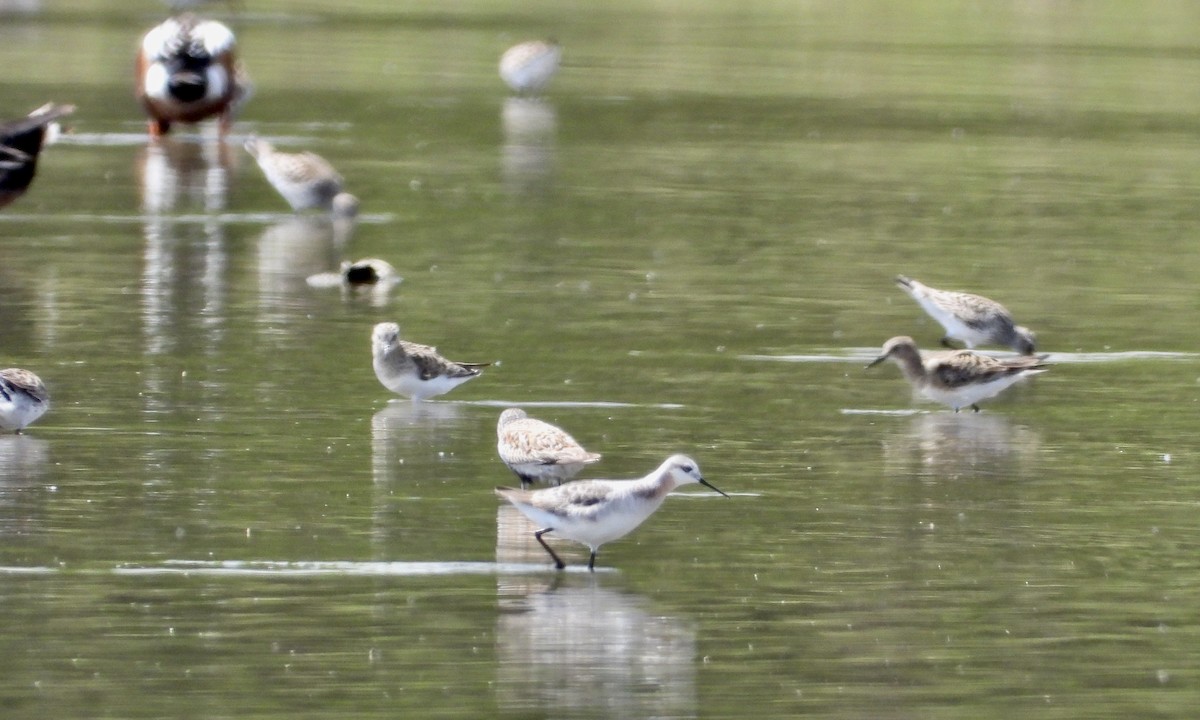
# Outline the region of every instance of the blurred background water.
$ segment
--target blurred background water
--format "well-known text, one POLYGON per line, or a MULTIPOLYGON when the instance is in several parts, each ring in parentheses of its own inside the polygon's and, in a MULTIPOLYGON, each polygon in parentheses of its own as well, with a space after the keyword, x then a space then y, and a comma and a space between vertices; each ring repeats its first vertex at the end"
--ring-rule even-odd
MULTIPOLYGON (((31 192, 0 213, 0 365, 31 368, 49 384, 55 406, 23 436, 0 436, 0 693, 7 717, 1040 717, 1191 717, 1200 704, 1196 334, 1200 165, 1200 9, 1188 2, 650 2, 550 3, 246 0, 203 7, 233 27, 256 91, 223 147, 203 125, 150 144, 132 90, 133 49, 167 7, 147 0, 0 2, 0 117, 17 117, 49 100, 76 103, 70 134, 46 152, 31 192), (494 420, 510 402, 563 426, 604 459, 584 476, 640 477, 673 451, 694 455, 708 479, 735 497, 676 497, 635 534, 603 548, 597 573, 554 573, 523 519, 492 496, 491 487, 516 481, 495 457, 494 420), (861 369, 888 336, 908 333, 932 348, 942 331, 891 283, 902 272, 932 285, 993 296, 1036 331, 1054 369, 968 415, 917 402, 894 368, 861 369), (239 145, 251 133, 328 157, 364 204, 355 227, 292 214, 239 145), (498 362, 481 378, 424 406, 392 398, 370 371, 369 329, 383 319, 455 358, 498 362), (564 68, 542 100, 512 99, 495 73, 498 55, 515 42, 548 35, 564 43, 564 68), (389 260, 405 279, 383 295, 309 287, 305 277, 369 255, 389 260)), ((576 571, 586 549, 562 545, 576 571)))

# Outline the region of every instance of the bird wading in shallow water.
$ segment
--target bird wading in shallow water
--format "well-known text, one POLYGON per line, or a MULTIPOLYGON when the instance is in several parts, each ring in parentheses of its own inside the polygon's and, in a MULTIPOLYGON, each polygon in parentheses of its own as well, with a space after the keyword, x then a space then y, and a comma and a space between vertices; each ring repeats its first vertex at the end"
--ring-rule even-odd
POLYGON ((50 401, 48 391, 39 377, 30 371, 17 368, 0 369, 0 429, 21 433, 25 427, 37 420, 49 409, 50 401))
POLYGON ((603 545, 624 536, 637 527, 658 509, 668 494, 678 486, 693 483, 700 483, 724 496, 728 496, 703 478, 694 460, 684 455, 673 455, 648 476, 635 480, 582 480, 533 491, 497 486, 496 494, 513 505, 539 528, 533 535, 551 557, 557 569, 565 569, 565 564, 543 539, 543 535, 552 532, 559 536, 587 545, 591 549, 587 568, 593 571, 598 549, 603 545))
POLYGON ((47 103, 24 118, 0 122, 0 208, 10 204, 26 192, 36 174, 37 164, 42 148, 55 133, 59 119, 74 112, 75 106, 47 103))
POLYGON ((448 360, 438 353, 435 347, 409 342, 399 338, 399 326, 393 322, 385 322, 375 325, 372 336, 373 366, 378 379, 387 389, 416 401, 423 400, 444 394, 461 384, 479 376, 483 367, 487 367, 491 363, 461 363, 448 360))
POLYGON ((544 481, 560 484, 578 474, 587 465, 601 460, 601 454, 587 451, 570 435, 557 426, 528 416, 524 410, 510 407, 502 412, 497 423, 498 453, 501 459, 521 480, 522 484, 544 481))
POLYGON ((944 328, 945 334, 941 342, 945 347, 953 347, 949 341, 955 339, 964 342, 968 349, 981 345, 1000 345, 1007 346, 1024 355, 1035 354, 1035 336, 1028 328, 1016 325, 1009 311, 999 303, 984 297, 968 293, 935 289, 900 274, 896 279, 897 285, 913 298, 922 308, 944 328))
POLYGON ((272 144, 265 140, 251 137, 245 144, 246 150, 253 156, 269 182, 296 212, 312 209, 332 211, 338 217, 354 217, 358 211, 358 201, 356 197, 343 191, 344 180, 324 158, 312 152, 286 153, 276 150, 272 144))
POLYGON ((884 344, 881 354, 867 366, 868 369, 889 359, 899 366, 904 376, 914 388, 927 398, 949 406, 957 412, 965 406, 978 411, 977 403, 994 396, 1015 383, 1048 369, 1041 357, 1028 356, 998 359, 968 350, 933 352, 922 354, 910 337, 898 336, 890 339, 884 344))
POLYGON ((149 119, 149 133, 154 137, 165 135, 174 123, 196 123, 212 117, 218 117, 220 133, 224 136, 231 127, 234 115, 250 94, 249 82, 237 63, 234 33, 221 22, 200 19, 189 12, 165 21, 147 32, 142 41, 136 60, 136 95, 149 119))

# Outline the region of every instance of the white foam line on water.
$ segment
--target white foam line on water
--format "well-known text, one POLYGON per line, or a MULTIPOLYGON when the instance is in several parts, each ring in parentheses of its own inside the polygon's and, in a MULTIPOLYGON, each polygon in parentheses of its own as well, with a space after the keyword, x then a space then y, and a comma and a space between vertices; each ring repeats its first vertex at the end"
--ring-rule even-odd
POLYGON ((878 357, 878 350, 849 349, 850 355, 843 354, 839 355, 820 354, 802 355, 772 355, 750 354, 737 355, 736 358, 740 360, 803 363, 822 363, 827 362, 850 363, 866 363, 878 357))
POLYGON ((503 408, 516 407, 569 408, 644 408, 667 409, 683 409, 685 405, 673 403, 631 403, 607 401, 534 401, 514 402, 498 400, 481 400, 477 401, 456 401, 456 404, 503 408))
POLYGON ((1200 357, 1200 353, 1157 351, 1126 351, 1122 352, 1072 353, 1049 353, 1044 360, 1048 363, 1053 364, 1095 363, 1146 360, 1193 360, 1200 357))
POLYGON ((916 409, 869 409, 844 408, 839 411, 844 415, 870 415, 893 416, 911 416, 923 414, 928 414, 929 411, 916 409))
MULTIPOLYGON (((321 562, 229 561, 199 561, 167 560, 160 566, 118 566, 109 570, 76 570, 48 567, 0 567, 0 575, 53 575, 66 572, 74 574, 111 574, 123 576, 158 576, 169 575, 296 577, 327 576, 390 576, 399 577, 457 575, 501 575, 558 572, 551 564, 476 562, 362 562, 336 561, 321 562)), ((586 565, 569 565, 566 572, 587 572, 586 565)), ((597 568, 596 572, 616 572, 615 568, 597 568)))
MULTIPOLYGON (((213 222, 225 225, 248 224, 270 225, 299 217, 321 218, 320 214, 308 215, 297 215, 293 213, 274 212, 272 213, 243 213, 132 215, 78 214, 58 214, 30 215, 10 214, 0 215, 0 222, 64 221, 86 223, 129 224, 144 224, 148 222, 165 222, 183 224, 208 223, 213 222)), ((390 213, 376 213, 358 215, 355 221, 361 224, 385 224, 393 221, 397 215, 390 213)))
MULTIPOLYGON (((1050 364, 1064 364, 1118 362, 1144 360, 1192 360, 1200 358, 1200 353, 1165 351, 1135 351, 1084 353, 1046 353, 1043 360, 1050 364)), ((866 363, 878 358, 878 350, 857 348, 847 348, 846 354, 836 355, 829 354, 791 355, 777 355, 745 354, 736 356, 738 360, 804 363, 866 363)), ((1020 357, 1014 353, 982 350, 979 354, 1002 358, 1020 357)))

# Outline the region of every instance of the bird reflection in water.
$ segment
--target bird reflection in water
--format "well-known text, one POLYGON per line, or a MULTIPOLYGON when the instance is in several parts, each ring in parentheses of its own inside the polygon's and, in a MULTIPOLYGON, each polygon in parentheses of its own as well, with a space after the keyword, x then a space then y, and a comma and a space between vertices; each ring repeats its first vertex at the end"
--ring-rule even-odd
POLYGON ((374 414, 371 421, 372 441, 372 460, 373 476, 376 483, 389 482, 395 479, 402 462, 414 452, 433 454, 448 452, 455 445, 463 419, 462 415, 463 405, 451 402, 434 402, 414 403, 401 399, 391 401, 382 409, 374 414))
MULTIPOLYGON (((145 242, 141 298, 146 355, 181 354, 198 360, 217 355, 226 331, 228 296, 228 257, 225 228, 218 214, 226 207, 230 174, 237 155, 215 137, 197 136, 160 137, 146 145, 137 157, 137 172, 142 198, 145 242)), ((146 412, 154 415, 173 410, 176 404, 167 397, 178 389, 179 370, 153 361, 142 375, 145 390, 142 394, 146 412)), ((217 418, 221 415, 220 403, 214 398, 193 400, 217 418)))
POLYGON ((916 473, 941 477, 965 475, 1010 475, 1029 465, 1036 456, 1040 445, 1040 436, 1030 428, 1012 424, 1008 418, 997 414, 932 412, 914 416, 907 431, 893 434, 884 440, 884 461, 888 474, 916 473))
MULTIPOLYGON (((529 577, 533 585, 522 583, 519 577, 501 573, 496 633, 497 661, 497 700, 508 710, 531 710, 546 716, 655 717, 694 717, 696 713, 695 668, 696 652, 695 629, 682 620, 656 612, 644 597, 604 588, 595 575, 585 579, 545 573, 529 577)), ((506 543, 500 541, 496 554, 510 562, 506 543)), ((507 508, 516 519, 525 520, 512 507, 507 508)), ((537 547, 538 563, 546 553, 537 547)), ((522 535, 533 537, 523 525, 522 535)))
POLYGON ((44 516, 41 507, 49 496, 43 485, 48 466, 49 442, 45 439, 23 435, 6 435, 0 435, 0 537, 15 536, 30 537, 40 532, 44 516))
POLYGON ((509 97, 504 102, 501 118, 504 140, 502 151, 502 165, 503 185, 509 193, 515 196, 537 196, 546 194, 552 187, 555 152, 555 137, 557 120, 555 108, 543 99, 526 97, 509 97))
POLYGON ((232 150, 228 144, 210 136, 169 136, 153 140, 144 147, 137 157, 137 167, 142 195, 142 211, 152 215, 180 210, 211 212, 223 211, 226 207, 230 175, 240 161, 239 155, 232 150))

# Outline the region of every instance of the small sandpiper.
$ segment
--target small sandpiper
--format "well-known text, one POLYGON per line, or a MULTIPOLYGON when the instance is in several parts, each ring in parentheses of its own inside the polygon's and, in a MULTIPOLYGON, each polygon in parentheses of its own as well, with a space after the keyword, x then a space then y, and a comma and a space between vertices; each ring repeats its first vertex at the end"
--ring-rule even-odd
POLYGON ((524 410, 517 408, 508 408, 501 413, 497 425, 498 453, 503 462, 520 478, 523 485, 539 481, 553 482, 556 486, 580 473, 584 466, 601 460, 601 454, 587 451, 569 434, 557 426, 528 416, 524 410))
POLYGON ((658 509, 667 495, 678 486, 699 482, 724 496, 729 497, 703 478, 695 462, 685 455, 673 455, 652 473, 638 480, 583 480, 534 491, 503 487, 495 488, 496 495, 510 502, 539 528, 533 535, 552 558, 557 569, 565 569, 565 564, 543 539, 543 535, 550 532, 588 546, 591 551, 587 568, 593 571, 598 549, 604 544, 622 537, 637 527, 658 509))
POLYGON ((32 372, 17 368, 0 369, 0 429, 11 431, 20 434, 24 428, 38 419, 48 410, 50 403, 48 391, 40 378, 32 372))
POLYGON ((416 402, 444 394, 461 384, 480 375, 481 369, 491 363, 462 363, 450 361, 439 354, 435 347, 404 341, 399 338, 399 326, 393 322, 386 322, 375 325, 372 336, 373 366, 377 377, 386 388, 398 394, 409 397, 416 402))
POLYGON ((312 209, 331 211, 336 217, 354 217, 358 211, 358 199, 343 190, 344 181, 328 161, 313 152, 287 153, 277 151, 271 143, 262 139, 252 137, 246 141, 245 148, 256 160, 269 182, 296 212, 312 209))
POLYGON ((935 289, 900 274, 894 281, 907 293, 932 317, 944 327, 946 335, 940 340, 945 347, 953 347, 949 341, 955 339, 962 341, 970 349, 980 345, 1005 345, 1024 355, 1035 354, 1035 335, 1027 328, 1016 325, 1009 311, 999 303, 981 296, 968 293, 935 289))
POLYGON ((886 342, 879 357, 867 365, 868 369, 888 359, 896 363, 912 386, 928 398, 949 406, 957 412, 964 407, 970 407, 978 413, 978 402, 993 397, 1016 382, 1047 370, 1041 355, 999 359, 966 350, 932 352, 922 355, 911 337, 897 335, 886 342))
POLYGON ((499 63, 499 73, 504 82, 513 90, 524 95, 536 94, 545 89, 558 71, 562 53, 561 45, 552 39, 521 42, 508 49, 502 56, 499 63))
POLYGON ((0 207, 6 206, 25 193, 35 177, 40 152, 45 145, 50 144, 57 132, 58 120, 74 111, 75 106, 47 103, 22 119, 0 122, 0 207))

